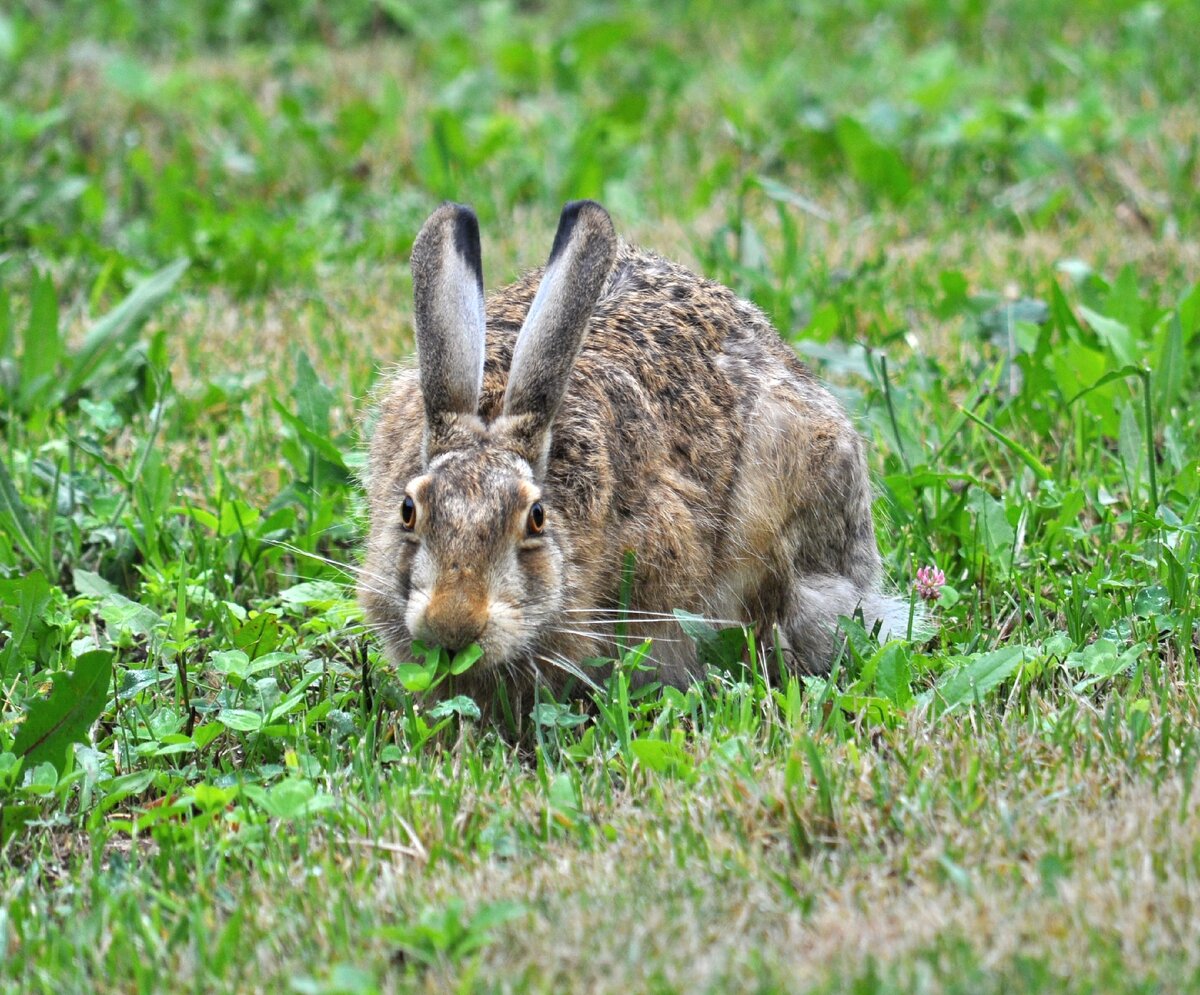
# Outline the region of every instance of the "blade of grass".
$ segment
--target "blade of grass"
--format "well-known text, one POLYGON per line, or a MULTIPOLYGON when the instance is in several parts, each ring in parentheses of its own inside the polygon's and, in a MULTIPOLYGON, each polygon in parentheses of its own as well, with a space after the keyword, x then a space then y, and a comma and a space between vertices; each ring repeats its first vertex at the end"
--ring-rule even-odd
POLYGON ((996 428, 966 408, 959 407, 961 413, 985 430, 1000 442, 1029 467, 1040 481, 1049 481, 1053 476, 1050 471, 1030 450, 996 428))

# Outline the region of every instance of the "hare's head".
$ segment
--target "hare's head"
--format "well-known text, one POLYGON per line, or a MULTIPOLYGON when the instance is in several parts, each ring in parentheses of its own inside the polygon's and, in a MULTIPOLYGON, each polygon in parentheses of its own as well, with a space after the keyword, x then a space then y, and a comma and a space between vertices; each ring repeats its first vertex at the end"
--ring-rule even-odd
POLYGON ((395 494, 389 522, 400 548, 395 562, 405 628, 410 636, 454 651, 475 642, 484 650, 484 665, 503 664, 530 650, 563 603, 564 570, 571 523, 557 518, 552 496, 541 492, 550 446, 550 432, 593 309, 614 260, 617 242, 610 218, 600 205, 583 200, 564 206, 547 267, 515 345, 501 415, 488 423, 479 416, 486 328, 478 221, 469 207, 445 203, 425 223, 414 244, 412 257, 419 378, 424 410, 421 472, 395 494))

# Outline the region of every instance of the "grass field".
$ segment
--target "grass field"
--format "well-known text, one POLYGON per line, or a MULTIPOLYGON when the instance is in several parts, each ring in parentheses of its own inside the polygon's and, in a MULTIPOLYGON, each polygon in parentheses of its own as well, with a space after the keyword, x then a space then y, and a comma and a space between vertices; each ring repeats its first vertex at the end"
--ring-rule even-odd
POLYGON ((29 0, 0 13, 0 987, 13 992, 771 991, 866 992, 1162 992, 1200 990, 1200 814, 1194 784, 1200 752, 1197 613, 1200 608, 1200 24, 1189 0, 876 0, 719 3, 404 2, 29 0), (471 712, 426 708, 381 661, 352 600, 352 573, 364 528, 361 427, 376 374, 412 351, 408 250, 422 220, 443 197, 473 203, 483 223, 486 280, 494 287, 544 259, 563 200, 601 199, 625 237, 688 263, 757 302, 850 407, 870 444, 882 548, 895 587, 908 590, 922 565, 943 570, 932 642, 878 645, 854 627, 832 676, 769 685, 740 633, 696 637, 727 663, 694 689, 629 691, 632 650, 594 701, 538 704, 528 738, 514 745, 471 712))

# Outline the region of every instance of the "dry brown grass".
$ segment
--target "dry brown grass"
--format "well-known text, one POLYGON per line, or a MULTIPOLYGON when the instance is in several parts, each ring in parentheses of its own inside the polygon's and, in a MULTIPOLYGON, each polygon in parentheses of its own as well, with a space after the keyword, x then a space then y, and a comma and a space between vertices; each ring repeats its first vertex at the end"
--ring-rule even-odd
MULTIPOLYGON (((961 939, 984 970, 1005 970, 1017 957, 1044 958, 1063 979, 1101 977, 1117 952, 1129 977, 1152 978, 1169 963, 1179 983, 1200 971, 1200 817, 1178 771, 1156 786, 1129 778, 1117 767, 1074 770, 1035 736, 1014 736, 1006 778, 990 780, 964 811, 951 802, 975 759, 970 728, 908 727, 906 749, 926 752, 929 767, 909 791, 897 783, 891 818, 874 797, 873 778, 898 773, 878 754, 847 762, 849 783, 838 814, 838 836, 811 854, 799 855, 787 844, 788 791, 778 766, 760 770, 752 781, 725 775, 698 790, 671 789, 658 811, 645 811, 632 800, 608 817, 618 829, 616 842, 589 852, 568 845, 537 864, 489 863, 475 870, 466 886, 457 874, 440 886, 459 893, 526 901, 538 911, 488 951, 485 974, 495 980, 536 979, 541 991, 747 990, 764 976, 794 989, 862 974, 872 962, 884 970, 914 971, 917 955, 939 943, 961 939)), ((381 878, 379 899, 399 887, 408 867, 381 878)), ((427 988, 438 991, 451 976, 433 974, 427 988)))

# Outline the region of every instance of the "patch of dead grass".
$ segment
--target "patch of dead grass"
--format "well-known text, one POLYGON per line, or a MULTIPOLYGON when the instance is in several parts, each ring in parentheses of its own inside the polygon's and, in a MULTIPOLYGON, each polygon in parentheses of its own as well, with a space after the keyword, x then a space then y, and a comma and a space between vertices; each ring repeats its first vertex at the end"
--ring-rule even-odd
MULTIPOLYGON (((530 903, 536 913, 488 951, 486 975, 493 979, 530 979, 540 990, 621 992, 663 985, 675 990, 745 990, 762 974, 795 988, 862 974, 871 963, 903 975, 918 954, 943 939, 963 940, 986 970, 1002 970, 1017 957, 1045 958, 1063 978, 1100 976, 1116 950, 1130 977, 1193 976, 1200 966, 1200 820, 1184 809, 1187 797, 1178 777, 1155 789, 1142 781, 1114 791, 1105 774, 1094 771, 1071 784, 1027 794, 1014 784, 995 783, 988 803, 969 821, 939 805, 915 836, 889 840, 876 809, 856 813, 871 833, 847 844, 852 855, 831 853, 800 860, 772 841, 767 825, 751 829, 757 840, 722 831, 721 819, 704 819, 705 801, 675 796, 664 813, 624 812, 618 842, 591 853, 567 848, 536 864, 487 864, 453 890, 530 903), (680 861, 679 827, 689 822, 705 841, 680 861), (790 879, 811 909, 807 914, 778 883, 790 879), (1060 878, 1046 869, 1067 854, 1060 878)), ((751 826, 762 813, 752 804, 742 815, 751 826)), ((430 991, 451 980, 443 975, 430 978, 430 991)))

